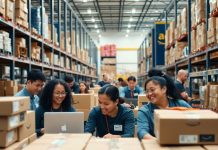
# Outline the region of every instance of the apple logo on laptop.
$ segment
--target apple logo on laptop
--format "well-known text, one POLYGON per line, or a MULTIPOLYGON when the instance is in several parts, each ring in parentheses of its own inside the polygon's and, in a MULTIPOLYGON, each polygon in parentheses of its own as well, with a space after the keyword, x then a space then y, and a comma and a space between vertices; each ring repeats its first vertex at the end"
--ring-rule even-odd
POLYGON ((67 127, 66 124, 65 124, 61 126, 61 132, 66 132, 67 131, 67 127))

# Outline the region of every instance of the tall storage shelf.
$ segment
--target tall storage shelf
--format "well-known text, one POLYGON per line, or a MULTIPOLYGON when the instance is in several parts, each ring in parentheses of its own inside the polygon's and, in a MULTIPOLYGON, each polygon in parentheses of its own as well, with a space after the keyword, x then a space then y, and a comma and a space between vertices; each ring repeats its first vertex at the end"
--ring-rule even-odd
POLYGON ((43 71, 49 80, 53 76, 57 78, 63 78, 66 74, 73 75, 77 81, 82 80, 97 79, 97 73, 96 69, 97 59, 97 48, 86 29, 76 15, 71 7, 66 0, 2 0, 5 2, 5 6, 0 13, 0 48, 1 52, 0 59, 0 75, 7 78, 20 80, 21 84, 25 82, 27 71, 37 68, 43 71))
MULTIPOLYGON (((169 29, 167 26, 168 21, 167 18, 167 9, 165 15, 166 20, 165 53, 165 66, 160 68, 165 71, 172 76, 176 77, 178 70, 183 69, 187 70, 189 74, 188 82, 189 95, 195 99, 199 99, 207 101, 205 108, 218 108, 218 102, 213 103, 213 104, 217 104, 212 106, 212 102, 210 107, 210 90, 208 94, 206 94, 202 87, 206 87, 208 93, 209 88, 211 84, 216 84, 218 80, 218 47, 217 43, 218 39, 218 30, 217 26, 218 20, 218 10, 217 12, 218 5, 218 1, 198 0, 195 1, 187 0, 187 6, 182 10, 181 14, 177 14, 177 0, 174 4, 175 13, 175 17, 173 22, 169 22, 169 29)), ((145 53, 147 48, 142 48, 147 38, 147 36, 139 49, 139 57, 144 50, 145 53)), ((145 71, 139 78, 146 78, 147 67, 145 71)), ((218 98, 216 97, 216 101, 218 98)), ((139 65, 140 67, 140 60, 139 65)))

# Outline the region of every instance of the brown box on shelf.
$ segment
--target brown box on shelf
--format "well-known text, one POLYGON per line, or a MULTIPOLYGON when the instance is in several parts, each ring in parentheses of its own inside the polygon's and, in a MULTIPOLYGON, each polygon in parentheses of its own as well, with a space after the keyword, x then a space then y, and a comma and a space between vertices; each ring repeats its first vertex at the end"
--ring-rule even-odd
POLYGON ((192 144, 190 145, 209 144, 218 144, 218 139, 216 138, 218 135, 218 116, 216 113, 209 110, 189 110, 185 111, 173 110, 155 110, 154 117, 154 128, 155 134, 160 144, 167 145, 173 145, 178 144, 183 145, 192 144), (172 127, 172 124, 176 124, 175 128, 172 127))
POLYGON ((5 87, 10 87, 17 86, 17 84, 18 86, 17 81, 10 80, 6 80, 4 81, 5 87))
POLYGON ((6 147, 12 144, 17 141, 17 129, 14 129, 10 131, 0 131, 0 140, 1 138, 0 143, 0 147, 6 147))
POLYGON ((87 121, 89 116, 90 110, 91 109, 77 109, 77 112, 83 112, 84 114, 84 121, 87 121))
POLYGON ((5 96, 14 96, 18 91, 18 86, 15 86, 11 87, 5 87, 5 96))
POLYGON ((32 143, 27 147, 26 146, 25 150, 33 150, 46 149, 50 149, 54 148, 54 149, 58 148, 59 150, 74 149, 85 149, 86 146, 91 137, 91 134, 46 134, 32 143), (57 144, 52 144, 54 143, 59 143, 57 144))
POLYGON ((192 3, 191 8, 191 25, 192 27, 196 25, 196 3, 194 3, 196 2, 192 3))
POLYGON ((174 41, 175 37, 174 35, 175 23, 173 20, 171 23, 170 21, 170 29, 169 33, 170 31, 169 36, 169 43, 172 43, 174 41))
POLYGON ((6 0, 5 3, 5 15, 6 19, 11 20, 13 23, 14 19, 14 15, 13 17, 14 13, 14 1, 12 0, 6 0))
POLYGON ((23 38, 18 38, 16 37, 15 41, 15 45, 20 47, 24 47, 25 49, 26 45, 26 40, 23 38))
POLYGON ((202 21, 202 19, 205 19, 205 0, 197 0, 196 3, 196 10, 195 8, 196 12, 196 22, 198 23, 202 21))
POLYGON ((28 19, 28 14, 24 12, 22 8, 18 8, 20 9, 16 8, 15 10, 16 14, 15 17, 18 18, 22 19, 23 21, 27 21, 28 19))
POLYGON ((197 49, 201 49, 206 46, 206 31, 205 24, 203 23, 199 25, 198 24, 197 29, 196 44, 197 48, 196 46, 197 49))
POLYGON ((0 12, 2 15, 2 17, 5 17, 5 0, 1 0, 0 3, 0 12))
POLYGON ((147 99, 146 95, 138 95, 138 106, 139 108, 143 105, 149 102, 148 97, 147 99))
MULTIPOLYGON (((8 147, 3 150, 22 150, 26 147, 27 147, 29 143, 28 142, 28 138, 25 139, 19 142, 16 142, 8 147)), ((0 150, 2 150, 1 147, 0 150)))
POLYGON ((218 109, 218 97, 211 97, 210 95, 209 99, 209 103, 208 108, 211 109, 218 109))
POLYGON ((28 143, 30 144, 34 142, 37 138, 37 134, 36 133, 32 134, 32 135, 28 137, 28 143))
POLYGON ((34 134, 35 132, 35 112, 33 111, 27 111, 25 120, 23 125, 18 128, 18 141, 20 141, 34 134))
POLYGON ((187 8, 184 8, 181 13, 181 34, 183 34, 187 33, 187 8))
POLYGON ((30 105, 30 98, 28 97, 0 97, 0 116, 5 116, 17 114, 24 111, 28 110, 30 105))
POLYGON ((194 54, 196 50, 196 30, 192 30, 191 33, 191 41, 192 41, 191 46, 191 50, 194 54))
POLYGON ((174 145, 176 146, 164 146, 159 144, 157 140, 142 140, 142 146, 143 146, 145 150, 203 150, 205 149, 200 146, 194 146, 190 145, 186 146, 182 146, 176 145, 178 146, 174 145))
POLYGON ((72 101, 74 107, 77 109, 88 109, 90 110, 93 106, 94 108, 94 95, 92 94, 72 94, 73 99, 73 103, 72 101))
POLYGON ((8 131, 18 127, 24 124, 26 118, 26 114, 25 112, 21 112, 21 113, 15 115, 9 116, 0 116, 0 122, 1 126, 0 127, 0 131, 3 130, 8 131))
POLYGON ((210 12, 211 12, 217 8, 217 0, 211 0, 210 3, 210 12))

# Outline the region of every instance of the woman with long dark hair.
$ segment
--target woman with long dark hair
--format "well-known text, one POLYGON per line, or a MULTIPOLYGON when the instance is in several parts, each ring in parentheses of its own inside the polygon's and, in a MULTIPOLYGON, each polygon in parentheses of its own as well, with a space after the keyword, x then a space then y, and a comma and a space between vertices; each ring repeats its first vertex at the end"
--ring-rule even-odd
POLYGON ((47 112, 75 112, 75 110, 71 105, 72 97, 70 89, 66 83, 61 80, 56 80, 56 79, 48 82, 45 86, 42 92, 41 98, 40 99, 39 106, 36 110, 36 131, 38 135, 39 136, 43 134, 44 132, 44 113, 47 112))
POLYGON ((183 100, 179 99, 179 95, 176 89, 174 82, 169 76, 165 74, 160 72, 161 71, 156 72, 156 70, 152 70, 149 72, 150 77, 145 83, 144 87, 145 91, 145 93, 150 102, 146 105, 144 105, 139 109, 138 114, 137 122, 138 128, 138 137, 141 139, 151 139, 155 138, 154 129, 154 110, 157 109, 165 109, 171 107, 191 107, 190 105, 183 100))
POLYGON ((89 117, 85 127, 85 132, 92 133, 94 133, 95 129, 97 130, 96 132, 96 136, 107 138, 129 137, 133 137, 134 133, 134 116, 133 111, 126 107, 120 104, 124 102, 122 98, 119 97, 119 91, 117 87, 108 84, 104 86, 100 89, 98 93, 99 101, 99 106, 96 107, 92 109, 89 115, 89 117))
POLYGON ((88 94, 89 92, 89 88, 87 84, 84 82, 82 80, 79 84, 79 90, 80 88, 79 93, 82 94, 88 94))

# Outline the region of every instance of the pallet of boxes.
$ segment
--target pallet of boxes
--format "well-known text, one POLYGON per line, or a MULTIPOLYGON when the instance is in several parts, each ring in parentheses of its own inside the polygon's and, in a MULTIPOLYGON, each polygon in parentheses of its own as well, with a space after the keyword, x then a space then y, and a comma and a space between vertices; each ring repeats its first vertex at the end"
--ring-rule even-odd
POLYGON ((0 80, 0 96, 14 96, 18 91, 18 85, 16 81, 8 80, 0 80))
POLYGON ((35 112, 33 111, 28 111, 30 105, 30 101, 29 97, 0 97, 0 125, 1 123, 0 130, 0 149, 11 150, 20 150, 32 142, 36 139, 35 128, 35 112))
POLYGON ((28 21, 28 11, 27 4, 27 0, 16 0, 15 3, 15 18, 16 24, 20 27, 21 27, 27 31, 28 31, 29 26, 28 21))
POLYGON ((26 44, 26 40, 23 38, 18 38, 18 36, 15 40, 16 54, 15 53, 16 57, 21 58, 27 58, 27 50, 26 46, 27 48, 26 44))
POLYGON ((14 21, 14 0, 2 0, 4 1, 1 0, 3 4, 5 1, 5 19, 6 21, 10 21, 12 24, 14 21))

